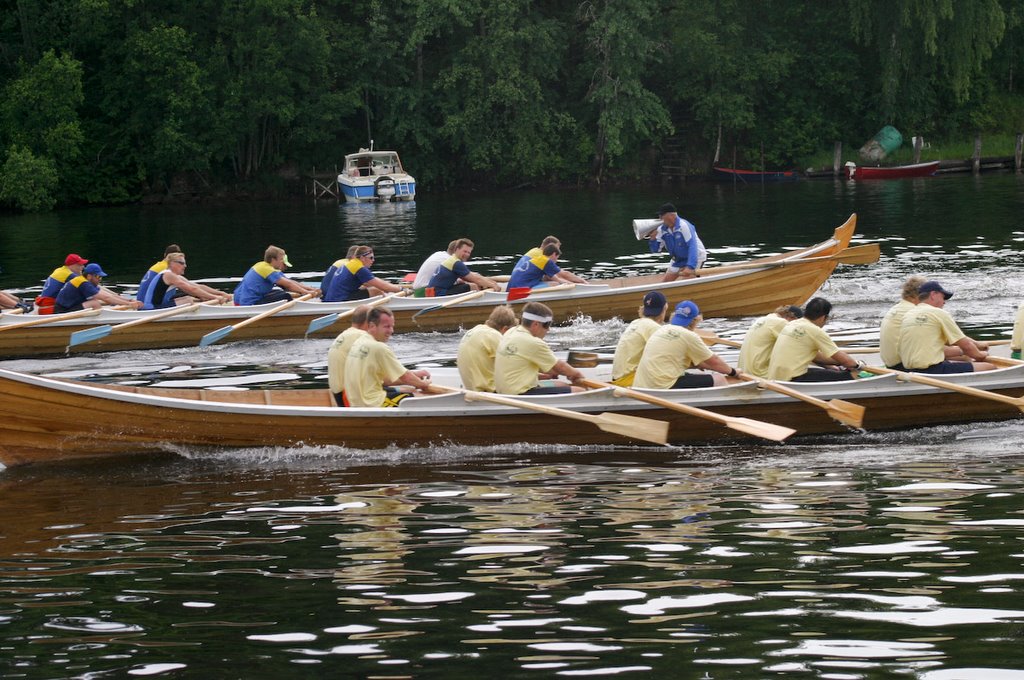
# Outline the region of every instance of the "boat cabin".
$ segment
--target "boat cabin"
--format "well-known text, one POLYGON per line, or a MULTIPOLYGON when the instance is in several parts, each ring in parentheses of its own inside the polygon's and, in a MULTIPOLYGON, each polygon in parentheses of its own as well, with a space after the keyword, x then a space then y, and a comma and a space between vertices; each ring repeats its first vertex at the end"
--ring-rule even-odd
POLYGON ((405 173, 397 153, 392 151, 384 151, 374 152, 362 148, 359 153, 346 155, 344 173, 351 177, 371 177, 397 173, 401 174, 405 173))

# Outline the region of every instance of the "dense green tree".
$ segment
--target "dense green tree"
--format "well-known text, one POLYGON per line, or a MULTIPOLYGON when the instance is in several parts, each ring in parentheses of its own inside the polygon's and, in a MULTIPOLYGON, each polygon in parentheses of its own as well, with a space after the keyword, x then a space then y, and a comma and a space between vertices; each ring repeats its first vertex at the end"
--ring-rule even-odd
POLYGON ((591 171, 592 178, 600 182, 606 168, 627 152, 643 143, 671 133, 673 129, 669 113, 663 101, 645 85, 644 76, 655 64, 663 46, 653 32, 657 30, 654 20, 658 10, 656 0, 586 0, 579 6, 578 14, 584 27, 584 48, 588 58, 583 63, 584 75, 589 71, 590 82, 585 101, 593 107, 596 133, 591 171))
POLYGON ((919 124, 949 104, 963 104, 969 100, 972 84, 1002 38, 1005 28, 1005 14, 999 0, 973 0, 966 2, 951 0, 864 0, 849 2, 852 31, 857 39, 876 50, 879 68, 877 104, 889 123, 919 124), (943 95, 951 95, 951 102, 943 101, 943 95))
POLYGON ((27 210, 49 209, 56 200, 56 196, 46 197, 45 192, 55 192, 63 179, 75 172, 75 164, 83 139, 78 110, 83 100, 81 63, 68 55, 57 55, 50 49, 34 64, 22 63, 21 76, 8 82, 3 89, 0 104, 0 135, 10 156, 4 166, 4 200, 15 202, 27 210), (24 174, 33 168, 39 168, 44 174, 39 183, 28 182, 24 174), (31 194, 23 198, 17 195, 20 186, 31 194), (7 177, 6 172, 17 173, 18 177, 7 177))
POLYGON ((747 166, 785 167, 839 139, 856 146, 888 122, 908 134, 959 136, 980 131, 1016 132, 1021 127, 1024 15, 1021 0, 841 0, 834 4, 787 0, 578 0, 568 3, 545 0, 256 0, 225 3, 219 0, 0 0, 0 177, 5 202, 23 209, 45 209, 54 202, 127 202, 188 179, 209 187, 267 182, 285 170, 337 165, 343 155, 375 139, 377 148, 396 148, 423 186, 512 186, 535 182, 632 180, 653 169, 657 143, 675 130, 692 170, 705 166, 715 156, 747 166))

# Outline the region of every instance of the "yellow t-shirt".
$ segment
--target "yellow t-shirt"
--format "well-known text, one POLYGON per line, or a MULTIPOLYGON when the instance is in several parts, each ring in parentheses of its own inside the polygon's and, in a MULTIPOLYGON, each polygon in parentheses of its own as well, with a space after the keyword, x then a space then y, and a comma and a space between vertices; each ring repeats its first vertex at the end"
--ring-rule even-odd
POLYGON ((521 394, 539 385, 538 372, 548 372, 557 362, 557 358, 544 340, 533 336, 527 329, 520 325, 506 332, 502 337, 496 352, 494 374, 496 393, 517 395, 521 394))
POLYGON ((366 333, 354 342, 345 362, 344 375, 344 390, 351 407, 381 407, 385 405, 386 394, 382 383, 397 381, 407 370, 397 359, 389 346, 374 339, 370 334, 366 333))
POLYGON ((696 333, 680 326, 672 325, 662 325, 649 338, 643 352, 634 377, 633 386, 640 388, 669 389, 686 370, 703 362, 712 357, 713 353, 696 333))
POLYGON ((661 324, 649 317, 641 317, 631 322, 624 331, 617 344, 614 355, 612 370, 613 380, 620 381, 634 373, 638 365, 648 340, 652 334, 660 328, 661 324))
POLYGON ((918 307, 913 303, 902 299, 888 310, 883 319, 880 326, 879 345, 882 362, 886 366, 895 366, 900 362, 899 341, 902 321, 907 312, 918 307))
POLYGON ((828 358, 840 350, 824 330, 805 318, 787 323, 778 336, 770 359, 767 379, 788 381, 805 373, 819 352, 828 358))
POLYGON ((901 324, 899 342, 899 356, 905 368, 914 369, 926 368, 945 360, 944 346, 953 345, 965 336, 948 312, 928 304, 921 303, 905 315, 901 324))
POLYGON ((777 314, 773 313, 756 320, 751 326, 746 334, 742 343, 737 362, 739 369, 751 375, 761 378, 766 378, 773 348, 780 332, 788 324, 787 320, 777 314))
POLYGON ((1024 342, 1024 303, 1022 303, 1018 309, 1013 329, 1013 332, 1011 342, 1011 349, 1016 350, 1022 349, 1022 342, 1024 342))
POLYGON ((456 362, 464 389, 494 393, 495 389, 494 373, 496 352, 502 337, 501 332, 485 324, 479 324, 465 333, 458 346, 456 362))
POLYGON ((344 388, 344 369, 348 354, 355 341, 360 337, 367 334, 365 330, 350 327, 337 336, 328 351, 328 382, 330 391, 334 393, 341 393, 344 388))

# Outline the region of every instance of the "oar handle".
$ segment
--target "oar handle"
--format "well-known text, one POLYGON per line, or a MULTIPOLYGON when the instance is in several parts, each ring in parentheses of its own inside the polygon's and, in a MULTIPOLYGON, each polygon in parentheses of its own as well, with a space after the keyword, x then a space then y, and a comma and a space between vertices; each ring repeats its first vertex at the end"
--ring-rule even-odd
POLYGON ((427 390, 431 392, 458 393, 463 394, 467 401, 484 401, 502 405, 534 411, 550 415, 589 422, 594 422, 600 419, 596 416, 521 400, 506 396, 438 385, 431 385, 427 390))
POLYGON ((756 383, 759 387, 795 398, 815 405, 825 409, 829 408, 829 404, 825 401, 776 382, 764 379, 742 372, 738 372, 737 376, 744 380, 756 383))
POLYGON ((631 389, 600 381, 584 378, 577 382, 594 389, 610 388, 619 394, 641 401, 673 410, 704 418, 723 424, 727 424, 732 420, 730 417, 688 405, 668 400, 631 389))

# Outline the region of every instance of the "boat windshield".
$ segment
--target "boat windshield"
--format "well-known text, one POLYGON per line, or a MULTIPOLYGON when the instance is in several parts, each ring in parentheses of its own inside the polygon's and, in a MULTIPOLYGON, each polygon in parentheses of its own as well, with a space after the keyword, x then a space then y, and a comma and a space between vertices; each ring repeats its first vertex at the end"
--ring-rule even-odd
POLYGON ((347 158, 345 172, 350 176, 377 176, 396 173, 404 173, 401 163, 396 153, 390 152, 354 154, 347 158))

